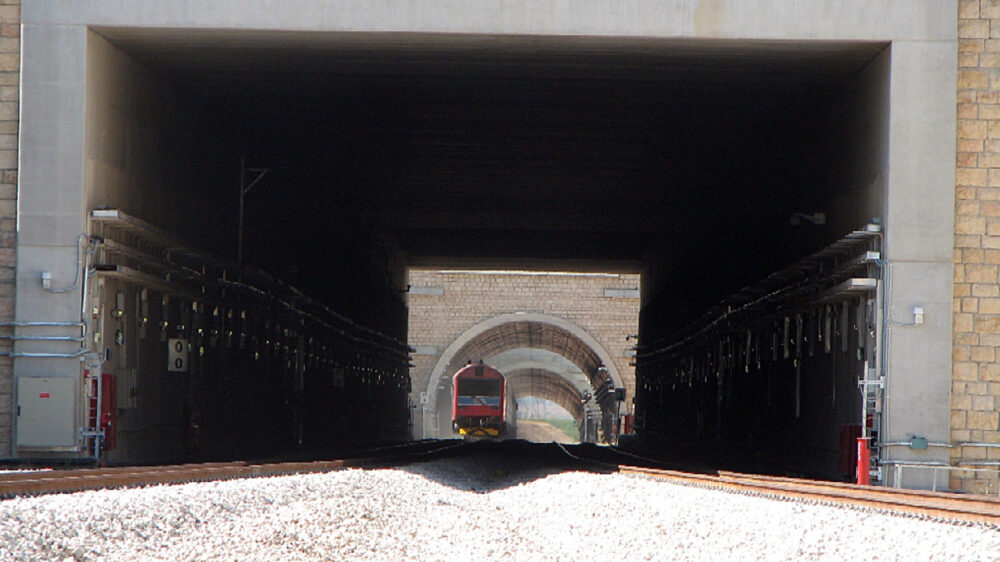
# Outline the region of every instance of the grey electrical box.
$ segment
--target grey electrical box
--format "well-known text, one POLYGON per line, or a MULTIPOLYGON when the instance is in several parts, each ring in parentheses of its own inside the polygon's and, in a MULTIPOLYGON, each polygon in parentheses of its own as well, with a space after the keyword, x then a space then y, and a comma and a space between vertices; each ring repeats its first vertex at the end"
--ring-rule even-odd
POLYGON ((77 445, 77 425, 75 421, 75 378, 18 377, 17 382, 17 448, 49 449, 58 450, 75 449, 77 445))

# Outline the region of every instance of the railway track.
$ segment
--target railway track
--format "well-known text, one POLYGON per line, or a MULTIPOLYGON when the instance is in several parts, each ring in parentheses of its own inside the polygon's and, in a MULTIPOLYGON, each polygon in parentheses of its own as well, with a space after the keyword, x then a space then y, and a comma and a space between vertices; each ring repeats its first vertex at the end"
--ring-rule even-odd
POLYGON ((1000 500, 983 496, 853 485, 829 482, 766 477, 733 473, 720 473, 716 475, 697 474, 622 465, 618 468, 621 473, 638 474, 683 483, 765 495, 782 498, 830 503, 879 510, 884 510, 932 518, 989 524, 1000 528, 1000 500))
POLYGON ((227 462, 138 467, 133 466, 101 468, 57 470, 36 470, 21 472, 0 473, 0 498, 90 490, 135 487, 159 484, 173 484, 191 482, 322 472, 351 468, 370 468, 396 465, 430 459, 450 454, 467 445, 461 442, 423 441, 352 452, 350 458, 321 461, 289 462, 227 462))
POLYGON ((567 446, 559 444, 537 445, 521 441, 502 443, 471 443, 451 441, 423 441, 352 452, 349 458, 322 461, 253 463, 249 462, 211 463, 146 467, 125 467, 0 473, 0 498, 19 496, 153 485, 331 471, 347 468, 370 468, 394 466, 464 454, 476 454, 484 447, 505 447, 505 455, 530 457, 541 455, 554 465, 558 463, 564 468, 622 472, 684 484, 790 500, 843 505, 863 509, 886 511, 949 521, 985 524, 1000 528, 1000 498, 975 495, 897 489, 699 469, 656 468, 657 461, 612 448, 588 446, 567 446))
MULTIPOLYGON (((664 469, 620 463, 613 463, 618 472, 666 480, 682 484, 762 495, 782 499, 844 505, 864 509, 881 510, 917 516, 951 521, 987 524, 1000 529, 1000 499, 989 496, 867 486, 835 482, 747 474, 725 471, 706 472, 664 469)), ((608 453, 602 453, 600 458, 587 458, 586 454, 575 454, 560 445, 565 454, 578 458, 582 462, 608 466, 613 465, 606 460, 608 453)), ((611 448, 622 457, 634 460, 653 461, 611 448)))

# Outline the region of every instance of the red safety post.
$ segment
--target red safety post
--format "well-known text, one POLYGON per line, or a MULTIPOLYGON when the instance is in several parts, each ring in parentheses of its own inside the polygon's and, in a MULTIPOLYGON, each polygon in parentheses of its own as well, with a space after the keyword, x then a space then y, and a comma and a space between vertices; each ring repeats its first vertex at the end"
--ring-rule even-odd
POLYGON ((858 485, 870 485, 870 480, 869 468, 870 460, 869 437, 857 437, 857 458, 856 481, 858 485))

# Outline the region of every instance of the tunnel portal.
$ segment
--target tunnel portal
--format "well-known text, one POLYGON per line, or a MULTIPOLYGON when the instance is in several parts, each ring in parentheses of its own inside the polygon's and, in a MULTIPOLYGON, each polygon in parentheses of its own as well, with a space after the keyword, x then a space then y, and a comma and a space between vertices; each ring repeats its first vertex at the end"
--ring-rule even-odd
MULTIPOLYGON (((402 341, 406 331, 405 267, 432 266, 571 268, 576 271, 644 271, 644 336, 668 337, 721 296, 764 275, 862 218, 878 214, 872 191, 880 188, 879 153, 860 155, 878 140, 884 90, 886 44, 864 42, 810 43, 365 33, 299 33, 94 27, 87 34, 87 206, 120 209, 215 255, 242 258, 241 268, 259 268, 368 329, 402 341), (792 226, 790 216, 823 209, 830 223, 792 226)), ((609 391, 625 387, 614 361, 550 325, 514 319, 457 351, 438 376, 454 373, 472 351, 478 360, 517 347, 555 350, 579 367, 600 399, 602 427, 609 435, 620 406, 609 391)), ((292 390, 257 388, 287 405, 309 394, 292 374, 292 390)), ((367 370, 350 357, 335 362, 352 380, 367 370)), ((238 422, 217 416, 200 433, 238 422)), ((185 426, 202 425, 202 415, 185 410, 185 426)), ((321 410, 314 419, 284 422, 323 427, 321 410)), ((431 410, 442 405, 427 383, 431 410)), ((130 428, 128 408, 119 423, 130 428)))
MULTIPOLYGON (((704 387, 682 378, 684 356, 661 361, 660 352, 688 339, 708 314, 718 319, 761 299, 740 291, 780 271, 810 276, 794 265, 860 231, 880 233, 870 274, 884 284, 891 260, 898 260, 896 293, 868 298, 900 318, 919 296, 932 318, 948 318, 951 297, 921 282, 951 271, 950 244, 941 252, 936 229, 950 228, 936 167, 922 174, 912 162, 936 162, 943 142, 929 133, 942 97, 912 94, 941 86, 928 79, 935 32, 931 7, 909 18, 874 18, 852 29, 822 27, 812 12, 792 34, 775 32, 771 20, 739 10, 712 24, 695 9, 695 27, 680 29, 664 16, 625 26, 619 12, 599 19, 591 12, 537 29, 531 17, 492 27, 473 15, 450 28, 369 11, 325 12, 313 22, 283 26, 237 10, 185 11, 169 26, 147 9, 101 18, 89 6, 65 7, 65 21, 36 6, 26 10, 19 208, 17 318, 19 322, 66 321, 81 332, 55 340, 17 340, 13 364, 16 378, 73 378, 75 417, 86 420, 93 405, 80 376, 79 354, 127 389, 176 385, 167 368, 167 342, 182 338, 204 356, 187 412, 180 397, 165 406, 141 399, 114 410, 125 440, 169 439, 206 420, 190 410, 211 411, 236 394, 231 414, 212 417, 217 443, 234 430, 274 436, 272 449, 355 439, 396 438, 416 433, 420 389, 405 384, 400 356, 387 365, 378 345, 430 362, 408 338, 408 308, 415 297, 408 277, 414 268, 641 275, 641 283, 605 294, 640 305, 639 329, 616 347, 540 348, 566 353, 594 385, 601 369, 648 413, 649 431, 726 448, 745 435, 716 430, 733 403, 741 413, 775 398, 767 378, 753 379, 749 390, 720 395, 710 378, 719 376, 718 348, 690 354, 716 358, 697 373, 704 387), (142 302, 166 304, 168 327, 147 359, 121 351, 156 314, 145 314, 142 302), (211 351, 246 314, 256 348, 211 351), (108 238, 91 228, 95 218, 114 211, 135 219, 145 235, 124 227, 108 238), (264 353, 282 374, 265 385, 250 363, 264 353), (59 293, 49 289, 69 286, 80 263, 97 283, 59 293), (253 418, 255 408, 281 411, 278 428, 253 418), (638 386, 621 376, 633 360, 640 374, 638 386), (150 255, 174 268, 168 272, 141 262, 150 255)), ((937 397, 949 384, 929 374, 949 347, 947 326, 935 324, 927 346, 918 345, 915 333, 896 331, 895 361, 920 382, 895 386, 891 395, 903 400, 913 387, 937 397)), ((930 434, 947 426, 947 407, 935 403, 918 415, 895 410, 899 428, 930 434)), ((846 420, 791 419, 788 426, 817 425, 824 450, 788 453, 808 459, 829 456, 828 442, 846 420)), ((819 385, 826 368, 805 360, 800 385, 818 403, 834 385, 819 385)), ((765 322, 770 337, 816 323, 817 314, 779 310, 781 328, 765 322)), ((45 454, 75 454, 97 434, 70 432, 68 448, 41 448, 45 454)), ((863 348, 876 372, 886 364, 871 344, 863 348)), ((509 328, 529 333, 543 323, 509 321, 509 328)), ((39 453, 21 442, 17 454, 39 453)), ((561 332, 545 328, 540 341, 561 332)))

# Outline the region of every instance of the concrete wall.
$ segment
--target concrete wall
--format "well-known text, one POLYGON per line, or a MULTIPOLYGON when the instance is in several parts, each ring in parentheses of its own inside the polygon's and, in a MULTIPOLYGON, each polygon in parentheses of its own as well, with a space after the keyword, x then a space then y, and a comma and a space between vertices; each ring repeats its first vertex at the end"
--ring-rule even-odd
MULTIPOLYGON (((26 45, 22 76, 26 102, 22 108, 21 167, 26 173, 21 179, 19 214, 17 320, 21 322, 75 321, 81 318, 80 287, 62 294, 43 291, 39 280, 42 270, 53 274, 52 287, 70 287, 77 276, 77 238, 86 231, 86 212, 97 207, 115 207, 173 231, 180 237, 200 241, 199 247, 218 251, 217 237, 205 236, 217 228, 218 217, 189 211, 214 205, 224 217, 234 215, 210 196, 219 190, 204 188, 223 174, 206 163, 213 161, 196 107, 189 103, 183 107, 166 85, 84 26, 23 26, 26 45)), ((74 358, 19 358, 14 363, 14 376, 52 376, 79 379, 80 361, 74 358)), ((19 341, 13 350, 18 353, 73 353, 80 348, 75 343, 19 341)), ((75 335, 78 331, 52 328, 20 328, 19 334, 75 335)))
POLYGON ((233 139, 238 135, 228 124, 219 121, 194 95, 177 92, 169 83, 109 43, 95 32, 87 33, 85 152, 84 172, 87 209, 115 208, 170 231, 180 238, 216 254, 228 255, 236 240, 238 147, 233 139), (208 212, 193 212, 197 209, 212 209, 208 212))
MULTIPOLYGON (((883 440, 890 442, 906 441, 917 435, 936 442, 948 441, 950 385, 946 374, 951 364, 950 345, 952 246, 954 195, 942 187, 954 183, 954 165, 943 155, 954 142, 953 127, 955 111, 941 105, 954 96, 956 43, 951 41, 903 41, 892 44, 889 133, 890 137, 888 206, 885 215, 885 251, 889 276, 887 311, 890 321, 883 339, 886 380, 883 440), (926 311, 926 322, 918 327, 900 326, 913 322, 913 309, 919 305, 926 311), (897 118, 900 112, 921 117, 910 119, 897 118), (933 143, 921 140, 926 137, 935 139, 933 143)), ((888 449, 883 458, 947 462, 948 452, 940 449, 914 450, 904 446, 888 449)), ((923 486, 930 482, 929 473, 922 476, 911 476, 908 485, 923 486)))
POLYGON ((343 31, 369 30, 459 33, 548 34, 806 39, 949 39, 954 33, 955 1, 869 0, 707 0, 657 0, 603 1, 580 3, 564 0, 548 0, 543 2, 490 0, 472 3, 457 3, 438 0, 392 0, 374 5, 364 0, 231 0, 207 3, 197 0, 181 0, 167 4, 156 0, 134 0, 124 4, 110 4, 102 0, 27 0, 24 12, 25 21, 76 25, 93 24, 127 26, 197 27, 343 31))
MULTIPOLYGON (((838 91, 829 92, 822 115, 818 116, 816 124, 824 133, 802 140, 810 142, 809 161, 799 179, 811 200, 805 208, 825 211, 828 221, 823 230, 828 238, 810 240, 814 247, 863 226, 875 218, 882 220, 887 208, 888 184, 891 55, 892 47, 888 47, 838 91)), ((808 236, 810 229, 804 224, 798 231, 808 236)))
MULTIPOLYGON (((990 234, 986 216, 960 214, 956 243, 952 245, 954 114, 957 2, 951 1, 873 0, 712 0, 570 2, 566 1, 453 3, 429 0, 399 0, 376 4, 361 0, 230 0, 219 2, 136 0, 130 2, 26 0, 23 9, 23 104, 21 111, 17 318, 21 320, 72 319, 78 314, 79 293, 54 296, 37 289, 40 270, 53 271, 57 284, 72 279, 76 236, 83 231, 87 208, 86 89, 89 25, 303 30, 525 34, 804 40, 864 40, 892 42, 887 190, 884 220, 888 232, 886 257, 893 263, 892 315, 904 320, 914 304, 924 305, 928 322, 917 330, 893 330, 888 336, 890 366, 898 376, 890 381, 889 404, 890 438, 921 434, 933 439, 947 439, 950 425, 942 416, 951 397, 948 377, 952 330, 950 323, 952 249, 986 250, 990 234)), ((983 92, 981 115, 959 122, 962 140, 988 139, 992 69, 981 69, 992 60, 987 56, 962 73, 963 91, 983 92)), ((962 22, 963 37, 980 43, 987 54, 992 30, 992 2, 984 2, 985 10, 962 22)), ((62 361, 18 360, 15 373, 75 376, 78 366, 62 361)), ((959 187, 988 188, 990 147, 984 143, 975 166, 963 166, 958 181, 983 183, 959 187)), ((957 334, 991 334, 992 316, 970 311, 955 316, 957 334)), ((987 363, 955 368, 978 383, 987 363)), ((963 3, 963 15, 973 14, 971 4, 963 3)), ((13 11, 0 11, 10 23, 13 11)))

